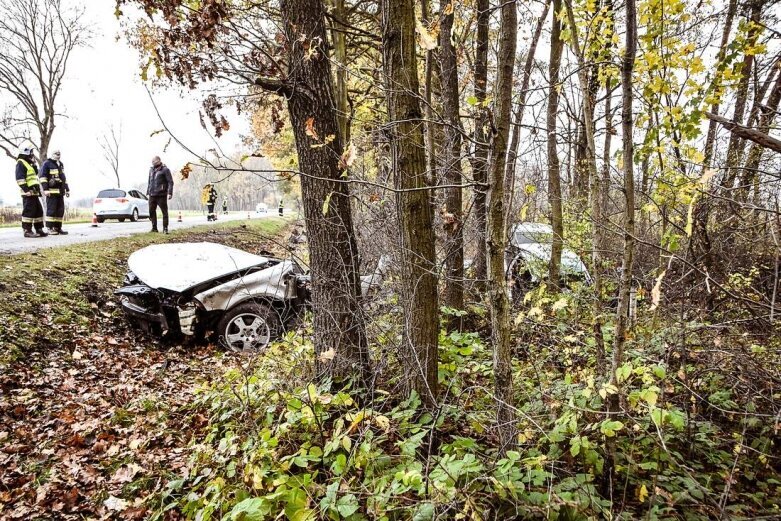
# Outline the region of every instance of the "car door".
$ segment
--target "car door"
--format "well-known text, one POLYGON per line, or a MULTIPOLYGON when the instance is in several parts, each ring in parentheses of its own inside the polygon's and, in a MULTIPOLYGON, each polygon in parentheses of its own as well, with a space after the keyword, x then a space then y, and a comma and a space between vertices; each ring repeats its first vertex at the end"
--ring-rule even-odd
POLYGON ((139 191, 133 191, 137 198, 137 204, 139 211, 140 216, 145 217, 149 217, 149 204, 145 194, 139 191))

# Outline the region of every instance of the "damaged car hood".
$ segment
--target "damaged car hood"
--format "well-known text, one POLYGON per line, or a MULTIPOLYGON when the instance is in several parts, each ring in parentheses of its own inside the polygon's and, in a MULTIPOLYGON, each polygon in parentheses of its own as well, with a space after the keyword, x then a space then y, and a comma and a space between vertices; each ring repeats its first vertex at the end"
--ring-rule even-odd
POLYGON ((268 258, 256 255, 237 249, 214 243, 203 242, 199 243, 172 243, 152 245, 134 252, 128 259, 129 269, 143 282, 154 289, 164 289, 180 293, 200 284, 268 262, 268 258))

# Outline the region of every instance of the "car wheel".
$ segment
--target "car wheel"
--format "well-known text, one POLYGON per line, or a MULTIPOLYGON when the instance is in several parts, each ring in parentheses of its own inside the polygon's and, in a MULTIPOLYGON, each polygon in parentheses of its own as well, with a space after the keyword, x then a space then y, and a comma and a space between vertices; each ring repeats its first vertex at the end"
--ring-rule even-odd
POLYGON ((97 217, 96 219, 98 223, 103 223, 105 222, 105 218, 101 217, 97 217))
POLYGON ((253 302, 248 302, 237 306, 227 311, 220 320, 217 328, 220 341, 231 350, 247 353, 258 352, 265 350, 270 342, 279 336, 282 330, 280 318, 276 310, 266 304, 253 302))
POLYGON ((139 217, 139 213, 137 208, 134 208, 130 219, 131 219, 132 222, 137 222, 139 217))

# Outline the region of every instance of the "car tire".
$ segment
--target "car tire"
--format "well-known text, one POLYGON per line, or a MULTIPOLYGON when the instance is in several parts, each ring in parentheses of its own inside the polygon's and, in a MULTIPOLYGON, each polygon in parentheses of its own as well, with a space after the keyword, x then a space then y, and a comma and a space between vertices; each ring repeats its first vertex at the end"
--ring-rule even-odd
POLYGON ((105 222, 105 218, 101 217, 97 217, 96 219, 98 223, 103 223, 105 222))
POLYGON ((256 302, 246 302, 227 310, 220 320, 217 329, 219 342, 230 350, 245 353, 256 353, 264 351, 272 341, 280 336, 282 332, 282 322, 278 312, 268 304, 256 302))
POLYGON ((139 213, 137 208, 134 208, 130 218, 131 222, 137 222, 139 218, 139 213))

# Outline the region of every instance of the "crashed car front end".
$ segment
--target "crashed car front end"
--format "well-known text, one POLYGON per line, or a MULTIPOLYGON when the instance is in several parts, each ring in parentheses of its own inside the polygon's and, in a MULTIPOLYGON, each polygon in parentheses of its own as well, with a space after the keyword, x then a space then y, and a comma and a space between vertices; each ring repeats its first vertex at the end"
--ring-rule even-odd
POLYGON ((138 250, 127 260, 130 268, 121 287, 114 292, 119 298, 121 307, 132 324, 153 335, 182 334, 188 336, 203 334, 214 329, 224 312, 247 301, 263 301, 274 307, 282 322, 307 305, 309 286, 303 278, 302 270, 292 261, 259 256, 224 246, 210 243, 184 243, 173 245, 156 245, 138 250))

